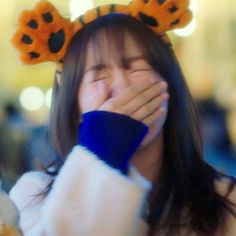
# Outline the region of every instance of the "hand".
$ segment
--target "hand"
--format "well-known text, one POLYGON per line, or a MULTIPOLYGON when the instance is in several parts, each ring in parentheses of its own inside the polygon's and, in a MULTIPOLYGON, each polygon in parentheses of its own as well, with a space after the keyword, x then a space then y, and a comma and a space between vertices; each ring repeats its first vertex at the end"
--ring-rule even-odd
POLYGON ((169 95, 167 92, 167 83, 162 80, 164 79, 150 77, 150 79, 140 79, 139 82, 134 83, 127 87, 118 95, 114 97, 109 98, 109 90, 107 85, 105 81, 101 80, 92 83, 88 85, 86 89, 82 91, 87 94, 86 100, 82 100, 83 96, 84 95, 80 96, 81 112, 86 112, 94 110, 100 110, 109 111, 130 116, 130 117, 142 122, 149 126, 154 121, 166 115, 166 105, 169 95))
POLYGON ((79 133, 79 144, 86 147, 97 155, 101 159, 114 168, 121 170, 122 173, 127 174, 129 160, 137 149, 148 132, 148 128, 155 129, 155 133, 158 133, 164 122, 163 121, 166 115, 168 94, 167 91, 167 83, 157 77, 141 77, 132 84, 120 91, 118 91, 116 96, 112 96, 108 88, 107 81, 101 80, 83 84, 79 93, 80 108, 83 115, 83 121, 80 126, 79 133))

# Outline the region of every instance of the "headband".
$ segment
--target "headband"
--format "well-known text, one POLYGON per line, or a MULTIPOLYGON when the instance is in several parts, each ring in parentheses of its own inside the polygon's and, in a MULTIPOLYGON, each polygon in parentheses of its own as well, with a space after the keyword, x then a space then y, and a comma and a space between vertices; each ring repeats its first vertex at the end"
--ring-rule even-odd
POLYGON ((83 15, 79 17, 73 22, 61 16, 57 9, 50 3, 46 1, 41 1, 37 3, 34 9, 22 11, 19 17, 17 28, 13 36, 12 41, 13 45, 20 51, 20 56, 22 61, 27 64, 35 64, 50 61, 55 62, 59 67, 66 53, 68 45, 73 35, 84 26, 99 17, 107 15, 111 13, 120 13, 132 16, 142 22, 148 27, 163 38, 164 41, 168 42, 166 34, 166 31, 182 27, 188 24, 192 17, 191 11, 188 9, 189 5, 189 0, 133 0, 127 5, 111 4, 97 7, 88 11, 83 15))

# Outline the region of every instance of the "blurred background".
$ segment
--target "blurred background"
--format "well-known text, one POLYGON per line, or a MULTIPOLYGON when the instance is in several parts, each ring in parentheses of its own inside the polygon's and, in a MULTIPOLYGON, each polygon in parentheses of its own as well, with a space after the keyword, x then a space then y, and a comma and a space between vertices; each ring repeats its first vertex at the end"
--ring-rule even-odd
MULTIPOLYGON (((191 8, 194 14, 193 20, 186 28, 169 33, 178 58, 192 93, 199 106, 204 137, 205 151, 204 158, 214 167, 227 174, 236 176, 236 0, 191 0, 191 8)), ((20 10, 34 7, 36 0, 11 0, 1 2, 0 27, 0 57, 1 61, 0 66, 0 176, 4 189, 8 191, 20 175, 26 171, 42 168, 50 163, 51 157, 47 156, 47 141, 47 131, 46 127, 50 105, 51 87, 55 69, 55 65, 48 63, 31 66, 23 65, 19 60, 17 53, 10 43, 10 39, 15 27, 17 16, 20 10), (43 143, 45 150, 41 149, 43 143)), ((122 3, 127 4, 129 0, 50 0, 57 7, 63 16, 73 19, 91 7, 108 3, 122 3)))

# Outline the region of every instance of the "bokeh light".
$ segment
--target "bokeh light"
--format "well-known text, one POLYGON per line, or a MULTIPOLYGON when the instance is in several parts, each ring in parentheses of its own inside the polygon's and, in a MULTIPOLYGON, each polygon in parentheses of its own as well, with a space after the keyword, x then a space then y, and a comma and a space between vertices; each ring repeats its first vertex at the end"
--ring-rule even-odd
POLYGON ((81 15, 85 13, 85 11, 90 9, 94 7, 94 4, 92 0, 85 0, 87 1, 81 0, 70 0, 69 4, 69 8, 71 15, 71 20, 74 20, 81 15))
POLYGON ((50 88, 45 94, 45 101, 46 105, 50 110, 51 105, 52 95, 52 88, 50 88))
POLYGON ((190 9, 193 13, 193 15, 196 15, 197 14, 199 9, 198 2, 197 0, 191 0, 189 8, 190 8, 190 9))
POLYGON ((40 109, 44 104, 44 94, 42 90, 40 88, 36 87, 27 87, 21 92, 20 97, 20 103, 23 108, 28 111, 36 111, 40 109))
POLYGON ((190 5, 190 7, 189 7, 192 12, 193 16, 193 18, 191 22, 184 28, 183 29, 179 29, 172 31, 178 36, 183 37, 187 37, 193 34, 195 31, 197 27, 197 24, 196 17, 195 17, 198 12, 198 7, 199 9, 198 2, 195 0, 191 0, 190 5))
POLYGON ((189 25, 182 29, 178 29, 173 31, 175 34, 181 37, 187 37, 193 34, 195 31, 197 27, 197 23, 195 18, 193 18, 191 22, 190 21, 189 25))

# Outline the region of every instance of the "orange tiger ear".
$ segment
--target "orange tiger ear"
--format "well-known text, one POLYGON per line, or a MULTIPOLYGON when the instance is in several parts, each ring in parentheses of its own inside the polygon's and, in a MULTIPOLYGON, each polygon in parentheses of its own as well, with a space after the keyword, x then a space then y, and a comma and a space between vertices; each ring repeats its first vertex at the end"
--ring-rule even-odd
POLYGON ((185 26, 191 19, 192 15, 188 8, 189 4, 189 0, 134 0, 128 5, 122 5, 112 4, 99 7, 90 10, 73 22, 62 17, 54 6, 50 3, 46 1, 39 2, 33 10, 29 10, 23 11, 19 18, 17 29, 13 36, 12 41, 16 48, 20 51, 22 61, 28 64, 34 64, 42 62, 51 61, 58 63, 61 62, 65 55, 69 43, 74 33, 84 26, 86 24, 101 16, 114 12, 130 15, 136 18, 144 23, 155 32, 163 36, 167 30, 169 30, 185 26))
POLYGON ((144 23, 155 32, 160 34, 172 29, 184 27, 186 25, 190 22, 192 18, 192 12, 188 9, 189 5, 189 0, 133 0, 130 4, 131 15, 144 23))
POLYGON ((75 24, 69 20, 62 17, 54 6, 50 2, 42 1, 37 4, 33 10, 26 10, 22 12, 19 18, 17 30, 15 32, 12 38, 12 42, 15 47, 20 51, 22 61, 28 64, 33 64, 48 61, 52 61, 57 62, 61 60, 64 56, 66 52, 69 43, 75 31, 75 24))

